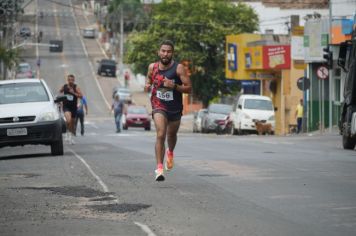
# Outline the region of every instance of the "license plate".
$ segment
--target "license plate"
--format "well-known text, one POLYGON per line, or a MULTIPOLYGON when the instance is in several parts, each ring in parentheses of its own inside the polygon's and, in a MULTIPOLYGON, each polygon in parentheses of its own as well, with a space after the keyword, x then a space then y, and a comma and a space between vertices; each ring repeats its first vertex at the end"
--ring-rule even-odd
POLYGON ((17 128, 15 129, 7 129, 7 136, 24 136, 28 134, 27 129, 28 128, 17 128))
POLYGON ((136 124, 142 124, 142 121, 136 121, 136 124))

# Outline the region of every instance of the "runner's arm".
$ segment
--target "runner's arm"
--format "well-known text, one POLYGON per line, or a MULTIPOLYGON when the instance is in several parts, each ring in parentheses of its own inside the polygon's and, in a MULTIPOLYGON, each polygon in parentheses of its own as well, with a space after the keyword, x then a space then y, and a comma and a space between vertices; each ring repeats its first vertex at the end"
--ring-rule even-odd
POLYGON ((175 84, 174 87, 175 87, 174 89, 182 93, 191 93, 192 87, 191 81, 183 65, 182 64, 178 64, 177 71, 177 73, 180 78, 182 82, 182 85, 175 84))
POLYGON ((59 93, 62 93, 60 94, 64 93, 64 86, 63 86, 59 89, 59 93))
POLYGON ((77 96, 78 98, 82 98, 83 96, 83 95, 79 87, 76 87, 75 91, 73 91, 73 95, 77 96))
POLYGON ((149 90, 152 85, 152 75, 154 63, 151 63, 148 68, 148 72, 146 78, 146 80, 144 90, 145 92, 149 92, 149 90))

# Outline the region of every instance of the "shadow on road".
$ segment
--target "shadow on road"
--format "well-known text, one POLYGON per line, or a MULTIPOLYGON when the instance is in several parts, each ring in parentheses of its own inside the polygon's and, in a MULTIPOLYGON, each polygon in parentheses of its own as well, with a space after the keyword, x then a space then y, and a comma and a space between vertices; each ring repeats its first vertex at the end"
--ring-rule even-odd
POLYGON ((35 158, 42 158, 51 156, 47 153, 40 153, 38 154, 27 154, 15 155, 11 155, 0 157, 0 161, 16 159, 20 159, 35 158))

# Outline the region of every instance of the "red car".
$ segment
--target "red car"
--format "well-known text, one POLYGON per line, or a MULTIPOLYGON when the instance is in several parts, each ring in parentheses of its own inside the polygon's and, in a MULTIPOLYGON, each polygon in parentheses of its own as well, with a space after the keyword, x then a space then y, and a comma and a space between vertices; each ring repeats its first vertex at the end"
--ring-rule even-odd
POLYGON ((123 122, 123 129, 126 130, 130 127, 142 127, 146 129, 144 130, 151 130, 151 119, 150 115, 147 110, 144 106, 134 106, 132 105, 128 107, 126 117, 125 115, 125 119, 123 122))

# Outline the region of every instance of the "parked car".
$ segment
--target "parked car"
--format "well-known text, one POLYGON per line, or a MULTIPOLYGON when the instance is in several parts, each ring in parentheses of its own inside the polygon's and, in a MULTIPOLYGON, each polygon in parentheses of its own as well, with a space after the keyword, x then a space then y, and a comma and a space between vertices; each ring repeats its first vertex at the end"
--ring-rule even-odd
POLYGON ((193 132, 202 132, 202 123, 203 117, 206 113, 207 109, 200 109, 199 111, 194 113, 193 126, 193 132))
POLYGON ((22 37, 30 37, 31 35, 31 31, 29 27, 24 26, 20 28, 19 35, 22 37))
POLYGON ((232 106, 231 105, 223 104, 210 104, 206 112, 205 116, 203 116, 202 127, 202 132, 205 133, 212 132, 217 132, 217 130, 219 122, 224 121, 228 115, 229 115, 232 110, 232 106))
POLYGON ((86 38, 95 38, 95 32, 96 32, 94 28, 87 28, 83 29, 83 37, 86 38))
POLYGON ((230 115, 230 119, 232 123, 231 134, 241 134, 247 132, 256 132, 256 127, 255 123, 260 122, 266 124, 271 124, 271 132, 274 133, 275 125, 275 110, 272 103, 271 99, 269 97, 257 95, 241 95, 238 100, 236 104, 234 105, 233 110, 230 115))
POLYGON ((28 63, 20 63, 17 68, 16 73, 16 79, 25 78, 33 78, 35 77, 35 73, 32 69, 30 64, 28 63))
POLYGON ((49 49, 50 52, 62 52, 63 50, 63 40, 50 40, 49 43, 50 44, 49 49))
POLYGON ((52 155, 63 155, 63 147, 62 132, 66 129, 62 129, 63 121, 57 103, 65 100, 66 96, 61 96, 54 99, 50 90, 44 80, 36 79, 20 79, 16 80, 6 80, 0 81, 0 148, 6 146, 21 146, 29 144, 35 144, 50 145, 52 155))
POLYGON ((129 89, 128 88, 120 87, 116 87, 115 89, 114 87, 113 94, 113 99, 115 95, 118 94, 120 98, 120 100, 126 103, 131 104, 132 102, 132 95, 129 89))
POLYGON ((96 61, 99 63, 98 68, 97 74, 100 75, 105 74, 107 76, 116 77, 116 71, 117 67, 116 64, 117 64, 115 60, 107 59, 103 59, 99 61, 96 61))
POLYGON ((142 127, 146 130, 151 130, 151 117, 147 110, 144 106, 136 106, 132 105, 127 108, 127 115, 126 113, 125 118, 123 121, 123 129, 126 130, 130 127, 142 127))

